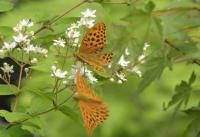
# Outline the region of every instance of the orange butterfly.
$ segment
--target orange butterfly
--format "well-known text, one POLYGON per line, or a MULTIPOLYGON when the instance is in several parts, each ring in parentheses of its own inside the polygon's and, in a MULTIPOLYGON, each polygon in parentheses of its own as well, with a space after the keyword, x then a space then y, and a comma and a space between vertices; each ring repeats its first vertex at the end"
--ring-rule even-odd
POLYGON ((100 97, 99 98, 87 83, 86 83, 85 79, 81 75, 79 71, 78 71, 76 75, 76 92, 74 96, 74 98, 78 101, 84 122, 87 129, 88 135, 91 135, 96 126, 100 124, 106 120, 108 116, 108 109, 105 103, 102 101, 100 97))
POLYGON ((100 53, 105 46, 106 42, 106 38, 105 33, 106 27, 104 23, 98 23, 95 25, 87 31, 84 37, 82 42, 78 53, 75 53, 75 55, 79 60, 88 64, 96 71, 100 74, 104 76, 106 76, 108 75, 104 66, 109 64, 112 60, 112 53, 106 54, 104 54, 100 53))

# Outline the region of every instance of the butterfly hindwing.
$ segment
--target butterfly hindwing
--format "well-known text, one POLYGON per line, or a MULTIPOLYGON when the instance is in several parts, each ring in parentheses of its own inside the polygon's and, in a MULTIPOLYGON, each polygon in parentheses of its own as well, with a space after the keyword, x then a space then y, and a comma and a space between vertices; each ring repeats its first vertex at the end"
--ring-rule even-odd
POLYGON ((86 82, 84 78, 80 74, 80 72, 77 72, 76 77, 76 92, 82 96, 84 96, 77 99, 79 103, 80 109, 82 114, 83 120, 87 129, 88 134, 91 135, 93 131, 96 127, 96 126, 100 124, 106 120, 108 116, 108 110, 106 104, 100 99, 86 82))

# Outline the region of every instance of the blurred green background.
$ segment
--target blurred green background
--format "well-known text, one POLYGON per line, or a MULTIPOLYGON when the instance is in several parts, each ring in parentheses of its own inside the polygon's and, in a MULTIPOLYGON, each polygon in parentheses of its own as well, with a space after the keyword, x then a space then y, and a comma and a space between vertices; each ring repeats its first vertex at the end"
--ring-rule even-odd
MULTIPOLYGON (((184 137, 182 136, 191 137, 186 132, 188 125, 192 120, 192 118, 187 116, 184 112, 178 112, 174 115, 174 110, 171 108, 165 111, 163 105, 168 103, 174 93, 175 86, 180 83, 181 80, 188 80, 192 72, 194 71, 198 74, 200 74, 199 66, 193 64, 177 63, 172 66, 173 70, 165 69, 160 79, 156 80, 141 93, 137 92, 138 83, 142 80, 135 75, 128 76, 128 81, 122 84, 106 83, 100 86, 96 86, 96 90, 99 91, 108 105, 110 110, 110 115, 107 121, 96 129, 93 136, 96 137, 184 137)), ((31 19, 34 21, 38 22, 47 20, 69 9, 74 5, 80 2, 80 0, 16 0, 14 6, 11 10, 0 14, 0 26, 7 26, 14 27, 21 19, 31 19)), ((87 136, 83 123, 79 123, 72 120, 62 113, 57 111, 54 111, 41 116, 41 120, 39 121, 41 127, 40 132, 46 137, 82 137, 87 136)), ((126 12, 126 4, 113 4, 115 5, 107 4, 88 3, 81 6, 70 13, 65 17, 80 17, 80 12, 88 8, 95 9, 97 10, 97 20, 105 22, 109 24, 116 23, 120 23, 120 20, 126 12)), ((179 5, 187 6, 188 3, 193 1, 185 0, 152 0, 156 5, 154 10, 158 10, 179 5)), ((200 94, 195 92, 191 96, 189 103, 185 109, 198 104, 200 94)), ((186 13, 181 13, 183 14, 173 16, 169 26, 175 27, 175 23, 186 13)), ((116 34, 112 34, 112 31, 108 29, 108 36, 109 46, 112 46, 116 34)), ((135 6, 142 9, 147 4, 148 0, 144 1, 139 1, 135 6)), ((169 32, 168 37, 175 35, 176 29, 171 32, 169 32)), ((79 113, 79 109, 77 105, 72 103, 75 110, 79 113)), ((24 101, 26 104, 29 100, 29 96, 24 96, 24 101)), ((197 79, 195 84, 198 88, 199 82, 199 77, 197 74, 197 79)), ((195 18, 194 22, 200 22, 200 18, 195 18)), ((66 27, 64 20, 60 28, 66 27)), ((40 24, 36 24, 35 29, 39 28, 40 24)), ((152 45, 150 40, 151 47, 149 48, 155 49, 154 45, 152 45)), ((113 1, 111 2, 123 2, 119 0, 113 1)))

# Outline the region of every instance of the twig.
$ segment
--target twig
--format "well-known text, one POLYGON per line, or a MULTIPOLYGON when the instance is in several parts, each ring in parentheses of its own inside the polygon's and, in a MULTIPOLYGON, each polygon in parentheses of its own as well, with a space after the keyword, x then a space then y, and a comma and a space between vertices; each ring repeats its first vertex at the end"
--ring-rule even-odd
MULTIPOLYGON (((71 99, 73 97, 74 93, 74 91, 68 98, 59 104, 55 107, 53 107, 45 111, 34 114, 30 114, 31 117, 34 117, 39 116, 45 114, 54 110, 58 110, 56 109, 61 106, 71 99)), ((15 125, 20 124, 30 119, 31 118, 27 118, 23 120, 10 123, 10 124, 7 128, 7 129, 15 125)))
MULTIPOLYGON (((165 39, 164 42, 172 48, 179 52, 183 55, 186 55, 186 53, 182 51, 177 47, 170 42, 169 40, 165 39)), ((196 64, 199 65, 200 65, 200 61, 197 59, 192 59, 191 61, 196 64)))
POLYGON ((200 11, 200 9, 196 7, 175 7, 177 8, 173 8, 161 10, 154 11, 153 14, 155 16, 160 16, 164 14, 169 14, 172 13, 170 14, 182 12, 191 11, 195 10, 200 11))
POLYGON ((40 27, 42 28, 40 28, 34 32, 34 36, 35 35, 42 31, 42 30, 50 28, 50 26, 56 22, 61 18, 63 17, 76 8, 80 6, 86 2, 88 2, 88 0, 83 0, 83 1, 73 7, 62 14, 54 18, 53 18, 48 22, 44 24, 42 24, 44 25, 40 27))

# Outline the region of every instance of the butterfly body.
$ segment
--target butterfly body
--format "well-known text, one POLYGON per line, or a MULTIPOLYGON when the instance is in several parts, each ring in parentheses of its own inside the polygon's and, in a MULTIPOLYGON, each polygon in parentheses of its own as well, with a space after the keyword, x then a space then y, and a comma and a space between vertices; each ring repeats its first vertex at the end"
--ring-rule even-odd
POLYGON ((104 76, 107 76, 108 74, 105 68, 105 66, 109 64, 112 60, 112 53, 106 54, 101 53, 102 50, 105 46, 106 42, 106 38, 105 33, 106 27, 104 23, 97 23, 94 27, 90 28, 86 33, 81 44, 80 48, 78 52, 74 54, 76 58, 82 62, 86 63, 92 67, 96 72, 104 76))
POLYGON ((80 73, 79 70, 76 75, 76 94, 75 92, 74 98, 78 101, 84 122, 87 129, 89 135, 91 135, 96 126, 100 124, 106 120, 108 116, 108 109, 106 105, 102 100, 101 98, 96 95, 96 94, 89 85, 88 85, 83 77, 80 73))

